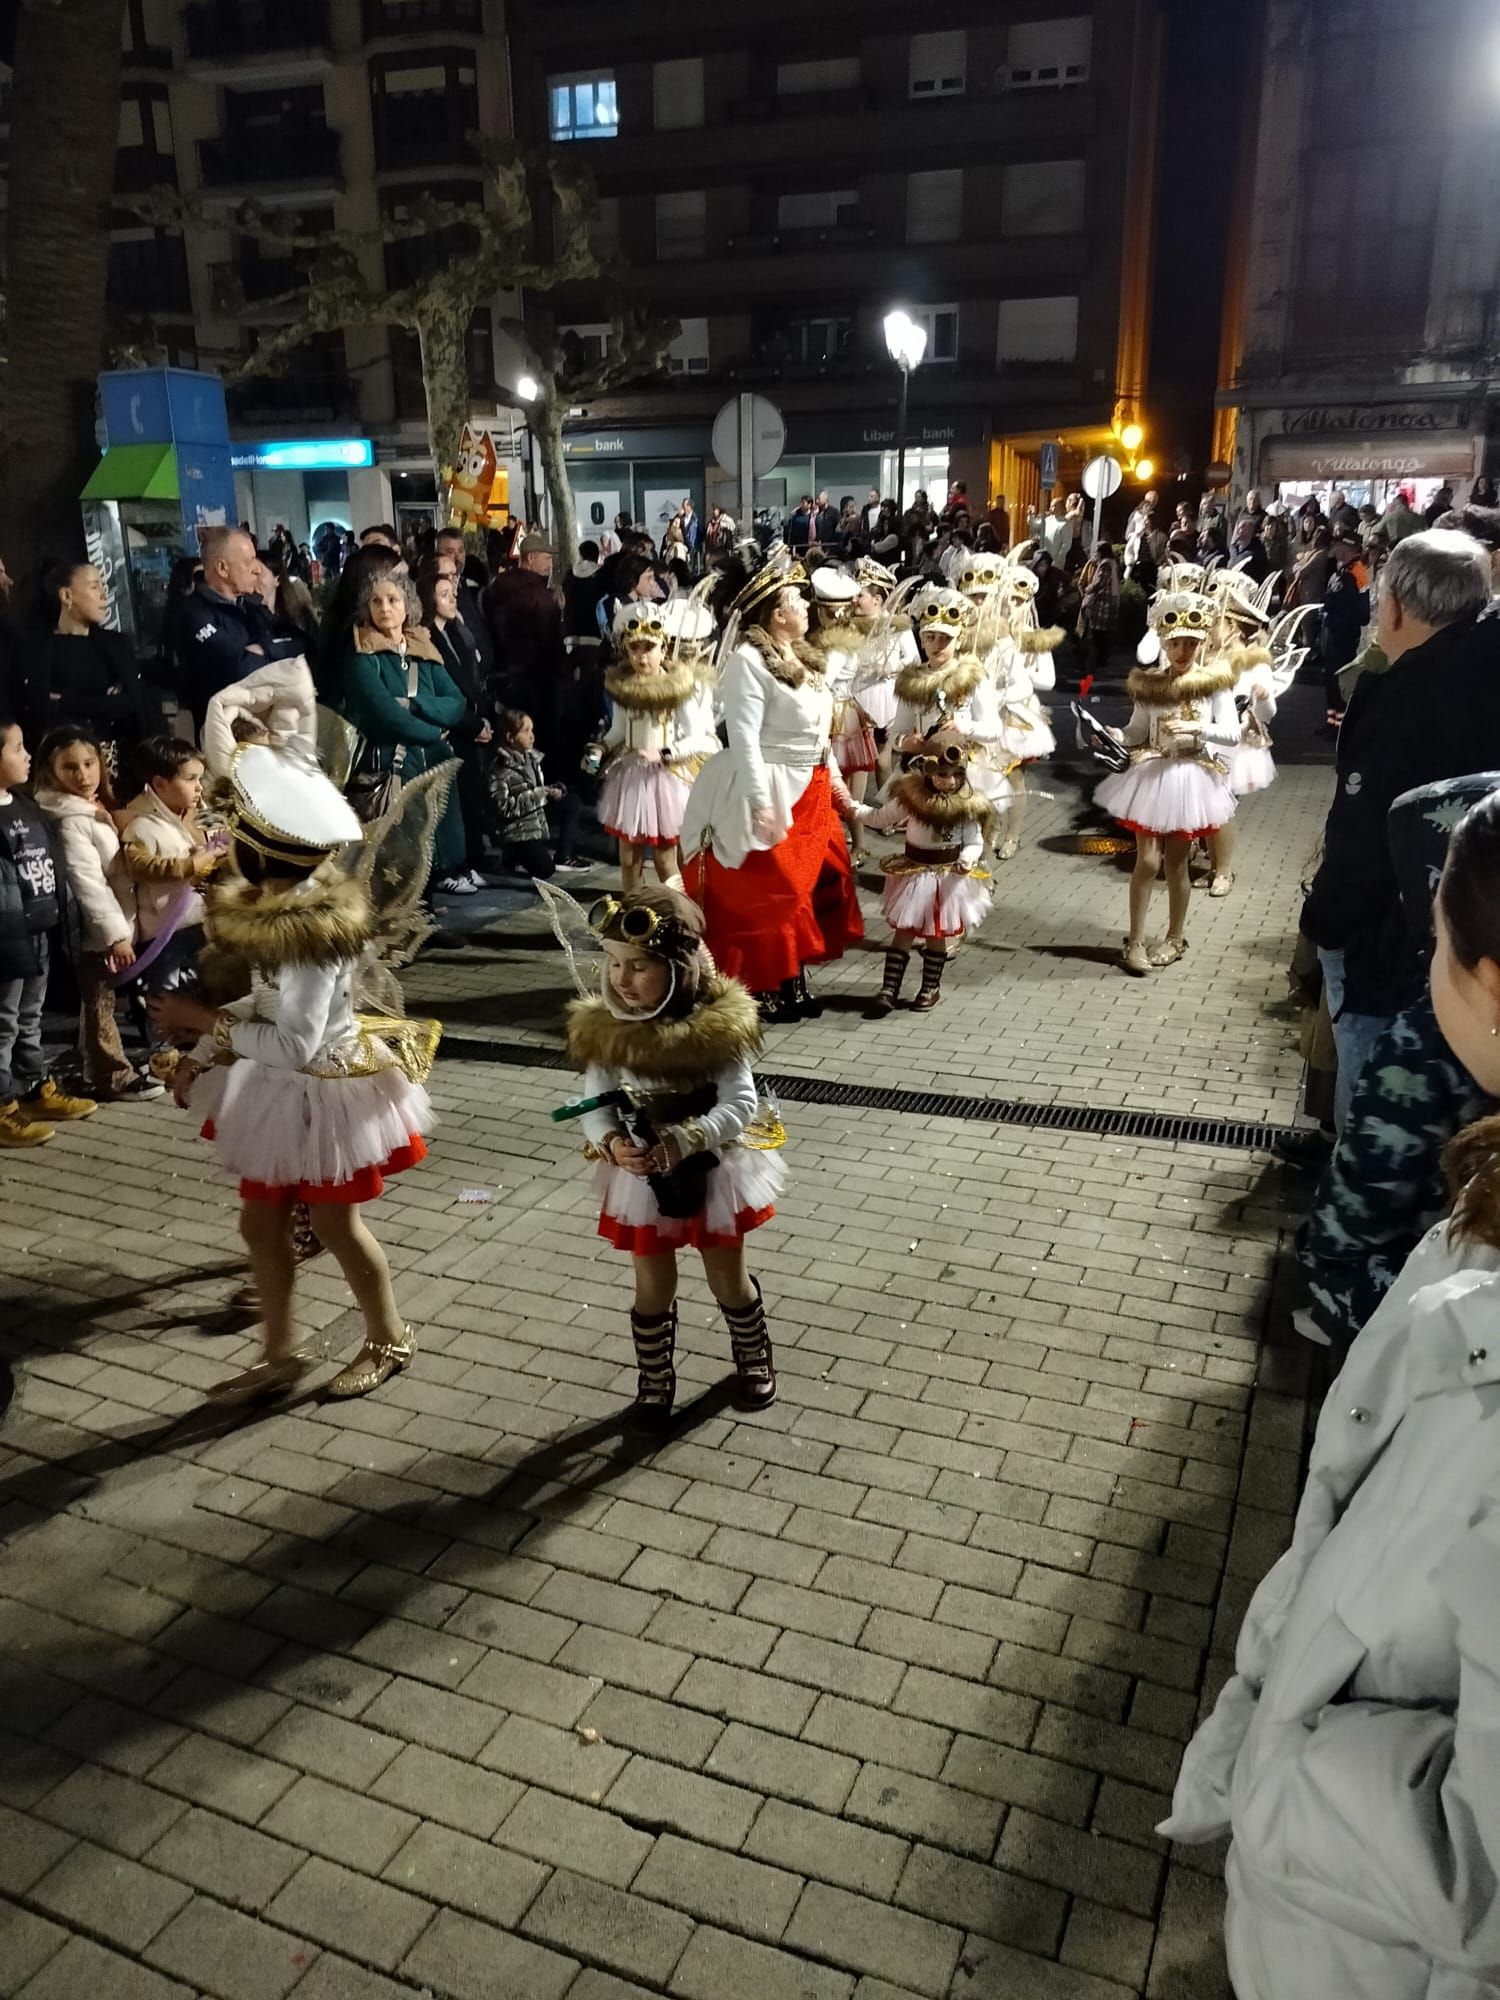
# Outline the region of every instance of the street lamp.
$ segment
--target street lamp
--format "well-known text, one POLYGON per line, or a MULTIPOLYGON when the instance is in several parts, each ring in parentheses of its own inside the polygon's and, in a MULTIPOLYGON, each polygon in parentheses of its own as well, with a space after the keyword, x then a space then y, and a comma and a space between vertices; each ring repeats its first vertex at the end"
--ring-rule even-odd
POLYGON ((883 328, 889 354, 902 373, 897 432, 898 447, 897 492, 898 512, 905 512, 904 479, 909 379, 911 371, 921 364, 927 343, 927 331, 903 309, 894 309, 884 317, 883 328))
POLYGON ((530 403, 536 399, 539 393, 539 386, 535 378, 528 374, 522 374, 516 381, 515 392, 523 402, 530 403))
MULTIPOLYGON (((532 434, 529 420, 522 423, 526 446, 523 473, 523 492, 528 526, 535 526, 536 504, 534 483, 532 434)), ((522 373, 514 383, 514 395, 525 406, 535 402, 540 393, 539 382, 529 373, 522 373)))
POLYGON ((1137 452, 1144 439, 1144 430, 1138 422, 1131 422, 1124 427, 1120 435, 1122 444, 1127 453, 1133 454, 1137 452))
POLYGON ((1149 458, 1141 458, 1136 463, 1133 469, 1135 475, 1143 484, 1149 482, 1154 473, 1154 462, 1149 458))

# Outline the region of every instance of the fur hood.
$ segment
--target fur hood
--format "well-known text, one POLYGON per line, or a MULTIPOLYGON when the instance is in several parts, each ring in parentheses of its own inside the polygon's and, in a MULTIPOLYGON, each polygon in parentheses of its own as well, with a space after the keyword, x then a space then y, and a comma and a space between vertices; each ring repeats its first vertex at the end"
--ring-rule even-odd
POLYGON ((1231 661, 1221 659, 1193 665, 1183 674, 1174 678, 1163 668, 1135 668, 1127 679, 1127 691, 1135 703, 1151 707, 1177 707, 1194 700, 1205 699, 1232 688, 1239 676, 1231 661))
POLYGON ((753 1059, 762 1045, 759 1011, 749 991, 739 981, 710 973, 702 982, 698 1002, 685 1018, 644 1021, 621 1020, 612 1015, 602 998, 577 1000, 568 1008, 567 1053, 580 1066, 594 1064, 681 1086, 713 1076, 736 1061, 753 1059))
MULTIPOLYGON (((356 624, 353 635, 355 653, 373 655, 384 654, 400 660, 400 648, 385 635, 366 625, 356 624)), ((407 657, 443 665, 443 657, 430 640, 426 628, 421 626, 408 626, 404 633, 407 657)))
POLYGON ((744 638, 757 652, 767 672, 791 689, 803 687, 810 675, 822 679, 826 673, 826 662, 823 656, 805 641, 795 642, 790 650, 794 656, 790 660, 763 628, 754 625, 743 634, 744 638))
POLYGON ((803 644, 825 663, 829 653, 846 654, 858 652, 875 623, 875 619, 851 614, 841 621, 818 626, 810 631, 803 644))
POLYGON ((604 677, 605 690, 617 705, 632 713, 665 714, 677 708, 691 696, 697 683, 693 665, 682 661, 666 667, 659 673, 650 675, 633 672, 627 667, 613 669, 604 677))
POLYGON ((1056 651, 1062 644, 1066 635, 1063 627, 1025 628, 1016 638, 1017 649, 1024 654, 1049 653, 1056 651))
POLYGON ((955 792, 943 794, 931 792, 918 772, 907 772, 896 778, 890 786, 890 795, 898 799, 911 817, 936 830, 945 830, 967 824, 978 824, 988 839, 999 821, 992 803, 968 782, 955 792))
POLYGON ((936 668, 924 660, 904 665, 896 677, 894 685, 897 698, 922 711, 935 706, 940 692, 950 708, 955 709, 972 696, 984 678, 985 663, 974 653, 960 653, 952 660, 936 668))
POLYGON ((1249 643, 1232 650, 1229 656, 1229 665, 1236 681, 1252 669, 1260 667, 1273 667, 1274 656, 1268 647, 1259 643, 1249 643))
POLYGON ((326 863, 303 881, 254 885, 235 873, 212 885, 205 895, 207 925, 215 947, 269 971, 284 966, 325 966, 359 958, 371 936, 372 918, 366 889, 337 865, 326 863))

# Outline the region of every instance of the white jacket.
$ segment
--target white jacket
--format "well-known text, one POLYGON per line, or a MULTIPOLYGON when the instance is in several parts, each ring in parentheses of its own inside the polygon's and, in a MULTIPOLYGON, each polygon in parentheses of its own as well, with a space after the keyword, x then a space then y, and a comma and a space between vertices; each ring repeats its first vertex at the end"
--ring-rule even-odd
POLYGON ((694 854, 709 835, 716 858, 727 868, 741 867, 750 851, 773 848, 787 835, 796 803, 808 786, 815 766, 827 763, 833 699, 824 678, 812 674, 796 689, 772 675, 757 647, 743 639, 726 659, 721 676, 722 706, 729 746, 708 759, 695 781, 685 809, 680 848, 685 857, 694 854), (754 812, 770 806, 775 820, 769 837, 758 837, 751 828, 754 812))
POLYGON ((1497 2000, 1500 1985, 1500 1545, 1500 1253, 1451 1241, 1442 1223, 1427 1233, 1356 1342, 1323 1407, 1291 1546, 1255 1592, 1237 1643, 1236 1674, 1187 1749, 1164 1835, 1193 1843, 1232 1831, 1226 1935, 1231 1976, 1241 2000, 1497 2000))
POLYGON ((696 686, 683 702, 667 713, 631 710, 616 702, 604 744, 606 749, 616 754, 649 750, 666 752, 672 762, 704 757, 720 748, 714 725, 712 690, 696 686))
MULTIPOLYGON (((194 880, 193 862, 205 849, 205 835, 196 821, 186 821, 170 809, 150 787, 130 803, 123 837, 125 866, 134 884, 139 937, 145 942, 155 938, 163 927, 168 911, 175 905, 184 886, 194 880)), ((202 924, 204 916, 202 897, 194 890, 177 929, 202 924)))
POLYGON ((94 804, 78 796, 43 785, 35 789, 35 802, 55 825, 71 892, 82 915, 84 950, 102 954, 121 941, 134 941, 136 912, 134 887, 128 875, 115 823, 94 804))

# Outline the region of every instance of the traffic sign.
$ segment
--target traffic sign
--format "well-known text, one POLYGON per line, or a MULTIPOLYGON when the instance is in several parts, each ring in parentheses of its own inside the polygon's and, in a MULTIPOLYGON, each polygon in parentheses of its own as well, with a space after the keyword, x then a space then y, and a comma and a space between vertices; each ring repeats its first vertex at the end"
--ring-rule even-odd
POLYGON ((1055 488, 1058 482, 1060 447, 1054 440, 1042 443, 1039 450, 1040 488, 1050 491, 1055 488))
POLYGON ((1105 453, 1090 460, 1084 468, 1081 477, 1082 488, 1087 497, 1097 502, 1109 498, 1119 490, 1123 482, 1123 471, 1117 460, 1105 453))
POLYGON ((712 432, 712 449, 715 460, 732 477, 741 471, 741 432, 742 404, 748 404, 751 471, 755 480, 764 477, 780 462, 787 436, 781 411, 768 399, 758 394, 733 398, 723 404, 714 421, 712 432))

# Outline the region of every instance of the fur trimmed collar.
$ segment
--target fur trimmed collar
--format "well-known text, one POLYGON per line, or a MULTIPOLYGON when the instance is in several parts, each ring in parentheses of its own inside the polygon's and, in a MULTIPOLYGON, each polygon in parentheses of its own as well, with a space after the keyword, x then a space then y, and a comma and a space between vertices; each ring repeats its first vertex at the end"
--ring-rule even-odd
MULTIPOLYGON (((401 648, 387 636, 366 625, 355 624, 353 638, 355 652, 362 654, 386 654, 399 659, 401 655, 401 648)), ((406 627, 404 635, 407 657, 442 664, 444 658, 430 640, 424 626, 406 627)))
POLYGON ((746 988, 736 980, 712 973, 704 978, 697 1004, 685 1018, 633 1022, 614 1018, 602 998, 576 1000, 568 1009, 567 1042, 569 1056, 579 1065, 595 1064, 678 1085, 713 1076, 737 1060, 750 1060, 761 1048, 761 1023, 756 1003, 746 988))
POLYGON ((937 705, 937 698, 940 692, 949 707, 955 709, 972 696, 984 678, 985 664, 976 654, 965 652, 939 667, 934 667, 924 659, 903 666, 895 678, 895 694, 922 712, 937 705))
POLYGON ((911 817, 934 829, 944 830, 968 823, 979 825, 987 838, 997 823, 998 816, 991 802, 968 782, 956 792, 941 794, 930 791, 921 776, 914 772, 906 772, 895 778, 890 787, 890 794, 900 800, 911 817))
POLYGON ((325 864, 304 881, 254 884, 233 873, 205 891, 206 921, 214 945, 268 971, 287 966, 327 966, 360 957, 370 937, 373 921, 365 887, 336 865, 325 864))
POLYGON ((679 707, 694 691, 696 676, 691 663, 682 662, 666 667, 658 674, 641 674, 626 667, 613 669, 605 675, 604 688, 615 703, 629 712, 665 714, 679 707))
POLYGON ((766 670, 771 676, 794 690, 803 687, 810 675, 822 679, 826 673, 826 663, 822 655, 804 642, 795 642, 790 649, 790 657, 763 628, 754 625, 743 634, 746 641, 756 649, 766 670))
POLYGON ((1236 680, 1254 668, 1274 666, 1274 655, 1264 643, 1251 642, 1233 649, 1229 656, 1229 664, 1236 680))
POLYGON ((1066 636, 1064 628, 1056 626, 1041 628, 1025 628, 1016 637, 1017 649, 1024 654, 1050 653, 1056 651, 1062 644, 1066 636))
POLYGON ((1174 677, 1163 668, 1135 668, 1127 679, 1127 691, 1134 702, 1151 707, 1176 707, 1191 701, 1207 698, 1233 687, 1239 675, 1229 661, 1215 660, 1190 667, 1181 675, 1174 677))

